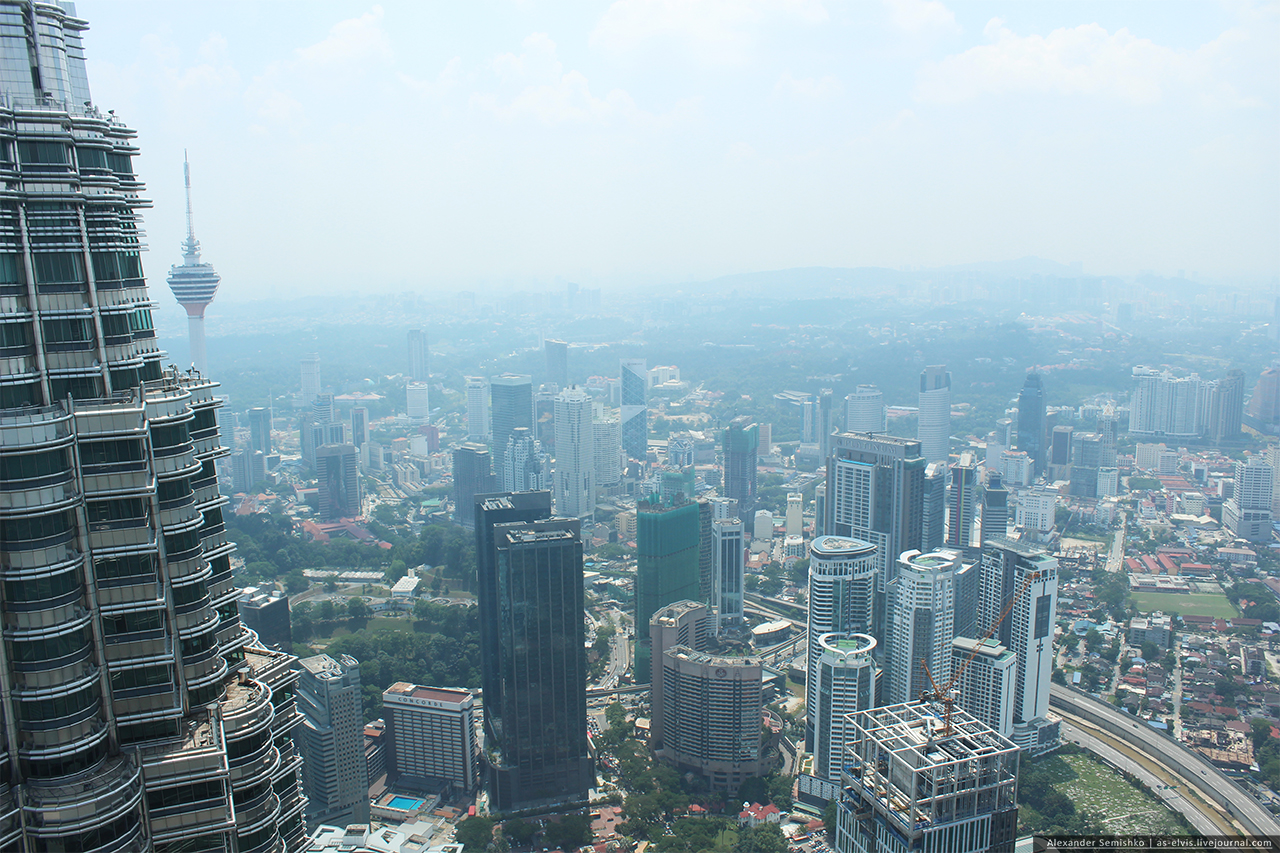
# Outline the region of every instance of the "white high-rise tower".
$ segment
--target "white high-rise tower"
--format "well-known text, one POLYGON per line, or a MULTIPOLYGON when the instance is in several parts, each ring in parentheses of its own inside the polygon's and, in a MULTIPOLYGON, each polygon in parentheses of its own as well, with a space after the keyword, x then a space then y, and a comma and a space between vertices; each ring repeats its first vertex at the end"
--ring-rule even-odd
POLYGON ((204 312, 214 297, 220 278, 211 265, 200 261, 200 245, 194 234, 189 164, 184 151, 184 176, 186 199, 187 237, 183 244, 183 264, 171 266, 168 283, 176 299, 188 314, 190 348, 192 364, 202 373, 206 372, 207 366, 204 324, 204 312))
POLYGON ((955 574, 961 568, 960 553, 942 550, 927 554, 909 550, 900 556, 897 576, 888 584, 886 624, 888 682, 885 688, 885 701, 889 703, 913 702, 930 689, 930 683, 945 684, 951 676, 951 647, 954 636, 955 602, 955 574))
POLYGON ((951 425, 951 375, 942 364, 925 367, 921 374, 918 402, 918 439, 921 444, 921 453, 929 461, 948 461, 951 425))
POLYGON ((554 490, 556 515, 569 518, 588 518, 593 515, 596 501, 595 475, 595 447, 591 396, 575 385, 559 393, 554 399, 555 441, 555 459, 554 490))

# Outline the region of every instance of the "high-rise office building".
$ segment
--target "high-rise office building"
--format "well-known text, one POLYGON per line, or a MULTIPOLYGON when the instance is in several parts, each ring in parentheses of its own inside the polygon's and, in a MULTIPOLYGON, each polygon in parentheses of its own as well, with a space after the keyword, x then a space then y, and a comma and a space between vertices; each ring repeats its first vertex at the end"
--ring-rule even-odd
POLYGON ((873 707, 877 701, 879 671, 872 656, 878 642, 872 636, 859 633, 826 633, 818 638, 816 679, 806 694, 813 708, 814 726, 813 775, 839 784, 845 749, 852 733, 848 724, 848 715, 873 707))
POLYGON ((940 551, 926 554, 911 550, 900 556, 898 574, 888 585, 886 624, 885 699, 889 704, 914 701, 931 688, 931 682, 944 685, 951 676, 951 645, 954 638, 955 601, 955 574, 961 567, 960 553, 953 551, 940 551))
MULTIPOLYGON (((505 470, 504 460, 508 442, 516 428, 523 427, 536 436, 533 415, 533 393, 531 376, 507 373, 490 378, 491 401, 490 416, 490 428, 495 469, 502 477, 505 470)), ((504 483, 499 483, 503 491, 514 491, 504 483)))
POLYGON ((951 375, 942 364, 925 367, 921 374, 918 401, 918 438, 920 442, 922 455, 930 462, 948 460, 950 449, 951 417, 951 375))
POLYGON ((680 773, 691 772, 704 778, 711 790, 736 792, 745 780, 762 774, 761 741, 763 701, 762 688, 762 661, 757 658, 714 655, 677 645, 663 653, 662 722, 663 758, 673 763, 680 773))
MULTIPOLYGON (((923 507, 927 461, 921 453, 919 440, 843 432, 834 437, 832 452, 827 462, 827 491, 825 533, 869 542, 876 548, 878 603, 877 615, 882 617, 885 585, 898 573, 897 557, 905 551, 918 550, 922 541, 924 516, 923 507)), ((883 641, 883 624, 876 624, 869 633, 883 641)))
POLYGON ((257 634, 260 643, 267 647, 288 653, 292 651, 292 639, 289 603, 287 595, 274 590, 265 591, 253 587, 244 589, 237 603, 238 613, 243 624, 257 634))
POLYGON ((636 507, 636 524, 637 564, 635 580, 635 607, 636 659, 634 671, 637 682, 643 681, 651 672, 649 623, 655 613, 670 604, 684 600, 698 600, 700 591, 699 563, 700 543, 700 526, 699 505, 681 495, 678 499, 668 502, 640 500, 636 507))
MULTIPOLYGON (((220 279, 210 264, 200 262, 200 242, 195 238, 192 213, 190 171, 184 152, 184 180, 186 196, 187 237, 183 244, 183 264, 171 266, 168 278, 168 284, 176 299, 187 312, 191 360, 194 367, 202 373, 207 371, 207 358, 204 325, 204 314, 215 295, 220 279)), ((95 278, 108 279, 114 277, 110 269, 94 269, 95 278)), ((108 268, 114 258, 107 254, 99 263, 108 268)))
POLYGON ((467 438, 472 441, 487 442, 490 436, 490 391, 488 381, 483 377, 466 377, 466 396, 467 438))
POLYGON ((9 178, 0 213, 0 308, 6 363, 0 375, 0 569, 5 638, 0 654, 4 781, 0 844, 2 850, 84 850, 277 849, 281 839, 295 850, 306 830, 289 732, 294 724, 289 656, 259 647, 239 619, 216 463, 227 451, 219 442, 217 384, 204 375, 163 369, 137 244, 144 187, 133 172, 136 132, 91 103, 81 38, 88 24, 57 3, 0 2, 0 168, 9 178))
POLYGON ((430 414, 430 386, 425 382, 412 381, 406 385, 406 413, 411 422, 418 424, 428 422, 430 414))
POLYGON ((1065 467, 1072 463, 1072 441, 1075 430, 1071 425, 1056 425, 1050 432, 1049 454, 1048 464, 1052 466, 1065 467))
POLYGON ((1072 444, 1069 494, 1076 496, 1094 498, 1098 496, 1097 489, 1102 447, 1100 437, 1094 433, 1077 432, 1072 434, 1072 444))
POLYGON ((945 462, 929 462, 926 468, 924 482, 924 493, 922 503, 922 513, 921 551, 931 551, 942 547, 946 540, 947 490, 947 476, 949 470, 945 462))
POLYGON ((358 450, 369 439, 369 413, 367 407, 357 406, 352 408, 352 429, 351 442, 358 450))
MULTIPOLYGON (((663 665, 665 652, 677 646, 683 646, 696 651, 705 651, 709 637, 715 632, 715 616, 704 602, 687 600, 674 602, 656 611, 649 620, 648 633, 651 662, 649 674, 651 719, 650 744, 656 753, 663 747, 662 722, 665 715, 665 698, 663 692, 663 665)), ((638 663, 635 672, 640 675, 638 663)))
POLYGON ((785 536, 798 536, 803 535, 803 493, 788 493, 785 521, 785 536))
POLYGON ((1101 445, 1100 450, 1100 467, 1113 468, 1117 466, 1117 424, 1118 416, 1113 405, 1108 403, 1100 414, 1098 420, 1098 428, 1101 445))
POLYGON ((1249 425, 1258 431, 1274 435, 1280 427, 1280 363, 1274 363, 1269 367, 1264 369, 1255 383, 1245 414, 1249 425))
POLYGON ((539 491, 552 488, 551 459, 543 450, 542 444, 525 427, 518 427, 513 430, 503 455, 504 465, 500 480, 504 489, 512 492, 539 491))
POLYGON ((698 557, 699 587, 698 601, 710 604, 714 591, 714 568, 715 564, 714 551, 714 535, 713 531, 714 511, 712 504, 706 499, 697 500, 699 520, 699 553, 698 557))
POLYGON ((302 718, 298 742, 303 756, 303 784, 308 798, 307 819, 310 826, 326 823, 343 825, 369 822, 369 807, 367 769, 364 758, 362 690, 359 661, 344 654, 337 660, 324 653, 299 660, 300 674, 296 699, 302 718))
POLYGON ((479 753, 475 721, 476 702, 471 692, 465 689, 425 686, 398 681, 382 693, 388 760, 401 785, 437 790, 446 785, 459 795, 475 791, 479 781, 479 753))
POLYGON ((361 491, 358 473, 357 454, 355 447, 349 444, 323 445, 316 452, 316 470, 318 481, 319 515, 322 520, 331 521, 343 518, 353 518, 361 515, 361 491))
POLYGON ((644 463, 647 459, 648 445, 647 397, 648 377, 647 365, 645 359, 621 359, 620 370, 620 403, 622 446, 628 458, 644 463))
POLYGON ((723 497, 713 496, 707 499, 712 509, 712 516, 714 520, 719 520, 739 518, 739 509, 737 500, 723 497))
POLYGON ((739 514, 746 514, 754 509, 757 495, 758 427, 749 417, 743 416, 732 420, 723 432, 722 441, 723 477, 722 491, 724 496, 737 501, 739 514))
POLYGON ((1045 402, 1041 376, 1036 373, 1030 373, 1027 377, 1018 398, 1017 449, 1026 452, 1033 462, 1033 476, 1038 477, 1044 473, 1046 460, 1045 447, 1046 438, 1045 423, 1045 402))
POLYGON ((958 706, 1007 739, 1013 735, 1013 709, 1017 656, 993 639, 977 640, 964 636, 956 636, 952 644, 952 672, 959 675, 956 685, 958 693, 958 706))
POLYGON ((744 594, 745 548, 742 522, 737 518, 712 521, 714 587, 713 592, 713 601, 720 625, 741 624, 744 614, 744 594))
POLYGON ((499 622, 494 647, 482 647, 482 654, 494 659, 496 677, 501 686, 495 697, 485 692, 484 715, 494 736, 487 751, 494 759, 489 770, 490 800, 496 810, 507 811, 540 803, 583 802, 594 783, 593 761, 588 752, 586 709, 586 672, 582 546, 579 522, 575 519, 549 519, 494 526, 492 540, 499 622))
POLYGON ((248 410, 247 417, 250 433, 250 439, 249 448, 254 451, 259 451, 268 455, 273 452, 272 438, 271 434, 272 426, 272 410, 267 407, 256 407, 248 410))
MULTIPOLYGON (((479 630, 482 652, 481 663, 482 691, 486 703, 500 703, 503 683, 499 678, 497 647, 502 622, 498 583, 498 572, 494 556, 494 538, 496 525, 536 521, 551 517, 551 494, 547 490, 512 494, 480 494, 476 496, 474 513, 477 577, 477 604, 479 612, 479 630)), ((485 714, 484 721, 487 739, 495 743, 498 735, 493 729, 491 716, 485 714)))
POLYGON ((818 438, 819 466, 829 456, 832 445, 832 437, 837 432, 838 408, 835 402, 834 391, 830 388, 824 388, 819 390, 816 396, 821 427, 818 438))
POLYGON ((918 851, 946 851, 950 853, 1012 853, 1017 833, 1019 747, 961 709, 948 714, 949 726, 943 724, 944 709, 936 702, 914 702, 873 708, 850 716, 851 746, 846 750, 834 843, 836 853, 914 853, 918 851))
POLYGON ((801 403, 801 443, 817 445, 821 425, 817 399, 809 399, 801 403))
POLYGON ((596 500, 595 473, 595 449, 591 397, 581 388, 575 386, 561 391, 555 398, 555 423, 556 445, 554 488, 556 514, 562 517, 586 519, 594 515, 596 500))
MULTIPOLYGON (((867 542, 845 537, 823 536, 814 539, 810 544, 809 552, 807 650, 806 684, 816 684, 818 661, 821 652, 820 637, 831 633, 868 633, 877 622, 877 564, 875 546, 867 542)), ((806 744, 811 752, 814 748, 817 719, 814 711, 806 719, 806 744)))
POLYGON ((554 384, 562 389, 569 386, 568 355, 568 344, 563 341, 548 339, 544 343, 545 365, 548 382, 554 384))
POLYGON ((1228 370, 1226 377, 1206 383, 1208 399, 1204 430, 1206 437, 1216 441, 1233 441, 1240 438, 1243 419, 1244 399, 1244 373, 1238 369, 1228 370))
POLYGON ((477 495, 491 493, 494 489, 494 477, 491 467, 491 458, 487 447, 477 443, 464 443, 453 451, 453 483, 454 521, 464 527, 473 528, 475 523, 475 499, 477 495))
POLYGON ((1053 632, 1056 616, 1057 582, 1057 560, 1040 548, 1004 539, 993 539, 984 545, 982 556, 981 596, 977 632, 983 636, 1008 607, 1010 612, 991 636, 1016 655, 1013 718, 1015 743, 1035 754, 1056 747, 1058 740, 1058 724, 1047 719, 1053 658, 1053 632))
POLYGON ((971 452, 965 451, 960 456, 957 462, 951 466, 948 490, 948 510, 946 542, 949 548, 960 549, 969 547, 973 531, 977 508, 978 472, 976 460, 971 452))
POLYGON ((1009 515, 1008 510, 1009 491, 1003 487, 1001 475, 997 472, 988 470, 987 482, 983 492, 980 525, 979 544, 984 545, 989 539, 1007 536, 1009 515))
POLYGON ((428 336, 426 331, 421 329, 413 329, 408 331, 407 337, 408 345, 408 378, 413 382, 427 383, 430 381, 428 336))
POLYGON ((887 412, 882 391, 876 385, 859 385, 854 393, 847 395, 846 404, 845 430, 849 432, 882 433, 887 431, 887 412))
POLYGON ((623 462, 621 444, 621 424, 616 414, 611 411, 596 413, 594 406, 592 426, 594 443, 594 460, 597 494, 601 497, 616 496, 620 491, 622 479, 623 462))
POLYGON ((748 528, 748 535, 757 542, 767 545, 773 538, 773 515, 770 510, 757 510, 751 517, 752 521, 748 528))
POLYGON ((318 353, 311 353, 301 358, 301 401, 303 406, 309 406, 321 392, 320 365, 320 357, 318 353))
POLYGON ((1224 502, 1222 512, 1223 526, 1236 537, 1251 542, 1270 542, 1272 530, 1272 511, 1275 483, 1274 469, 1264 456, 1256 455, 1235 464, 1235 491, 1233 496, 1224 502))

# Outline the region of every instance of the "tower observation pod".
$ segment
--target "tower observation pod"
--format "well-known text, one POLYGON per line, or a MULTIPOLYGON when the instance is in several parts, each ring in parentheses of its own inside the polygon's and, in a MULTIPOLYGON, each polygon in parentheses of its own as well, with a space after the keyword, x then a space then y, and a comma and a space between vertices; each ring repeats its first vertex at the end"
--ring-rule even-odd
POLYGON ((189 164, 184 151, 184 177, 186 200, 187 237, 183 244, 183 264, 172 266, 167 281, 177 301, 186 311, 188 316, 191 359, 194 367, 202 373, 206 372, 206 351, 204 327, 204 313, 216 293, 220 278, 211 265, 200 261, 200 245, 194 234, 191 200, 191 185, 189 164))

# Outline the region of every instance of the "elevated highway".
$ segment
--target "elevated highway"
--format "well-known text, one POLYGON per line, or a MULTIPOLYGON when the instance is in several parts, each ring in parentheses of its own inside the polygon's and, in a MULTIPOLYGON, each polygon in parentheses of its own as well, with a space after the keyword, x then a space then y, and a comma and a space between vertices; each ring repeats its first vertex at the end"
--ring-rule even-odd
POLYGON ((1063 728, 1069 740, 1074 731, 1087 736, 1077 739, 1080 744, 1125 769, 1124 763, 1113 760, 1113 752, 1144 771, 1136 774, 1166 803, 1187 816, 1193 827, 1204 835, 1212 825, 1214 833, 1280 837, 1280 822, 1238 785, 1199 754, 1150 728, 1145 722, 1087 694, 1066 686, 1053 684, 1049 704, 1069 724, 1063 728), (1197 812, 1200 817, 1191 817, 1189 810, 1197 812), (1175 786, 1171 788, 1159 788, 1161 784, 1175 786), (1163 791, 1177 791, 1177 796, 1169 794, 1163 791))

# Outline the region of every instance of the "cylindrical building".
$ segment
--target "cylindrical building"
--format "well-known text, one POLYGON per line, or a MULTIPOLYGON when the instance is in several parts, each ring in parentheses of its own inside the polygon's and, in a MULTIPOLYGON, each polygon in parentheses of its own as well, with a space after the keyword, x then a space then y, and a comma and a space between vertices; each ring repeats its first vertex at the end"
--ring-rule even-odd
MULTIPOLYGON (((814 539, 810 546, 806 689, 810 690, 817 680, 818 659, 821 654, 820 639, 822 635, 835 632, 870 632, 874 622, 876 597, 876 547, 871 543, 847 537, 825 536, 814 539)), ((806 729, 807 747, 812 751, 814 743, 815 711, 810 707, 806 729)))
POLYGON ((761 774, 762 686, 762 662, 755 658, 718 656, 696 651, 685 646, 675 646, 663 654, 662 720, 663 754, 681 772, 691 772, 703 776, 712 790, 737 791, 744 780, 761 774))
POLYGON ((846 715, 875 706, 879 673, 872 656, 877 643, 874 637, 859 633, 830 633, 820 636, 816 685, 806 693, 816 719, 813 774, 838 784, 844 751, 852 733, 848 728, 846 715))

